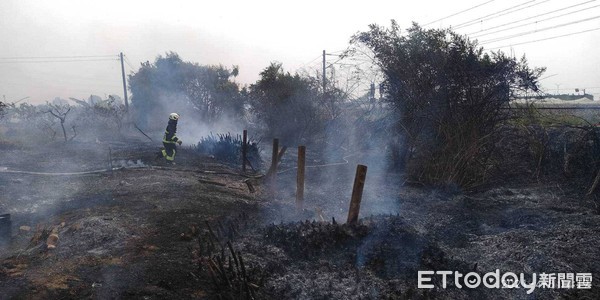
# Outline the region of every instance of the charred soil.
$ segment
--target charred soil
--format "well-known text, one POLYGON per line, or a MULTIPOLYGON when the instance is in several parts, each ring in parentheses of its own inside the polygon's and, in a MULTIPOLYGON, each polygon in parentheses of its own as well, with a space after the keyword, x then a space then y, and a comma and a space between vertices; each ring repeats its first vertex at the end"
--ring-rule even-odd
MULTIPOLYGON (((529 296, 524 289, 461 289, 451 284, 444 290, 437 278, 434 282, 436 289, 417 289, 417 270, 446 270, 483 273, 496 271, 522 273, 592 273, 595 278, 600 275, 600 217, 580 191, 563 185, 534 183, 508 185, 470 194, 454 193, 408 186, 384 170, 370 168, 359 223, 352 225, 344 224, 354 167, 362 158, 346 156, 337 164, 307 169, 306 197, 303 209, 297 210, 294 203, 295 172, 286 157, 295 157, 292 150, 284 159, 275 197, 268 193, 259 175, 240 174, 239 170, 185 149, 178 152, 175 166, 154 159, 157 146, 140 142, 132 144, 116 143, 62 144, 45 147, 10 147, 3 150, 0 177, 0 213, 11 213, 12 229, 10 240, 2 246, 0 254, 0 298, 35 299, 61 298, 226 299, 433 299, 514 298, 519 299, 596 298, 600 291, 593 282, 591 289, 537 289, 529 296), (113 171, 106 171, 111 157, 113 171), (251 194, 247 182, 257 190, 251 194)), ((308 158, 311 165, 326 165, 316 159, 308 158)))

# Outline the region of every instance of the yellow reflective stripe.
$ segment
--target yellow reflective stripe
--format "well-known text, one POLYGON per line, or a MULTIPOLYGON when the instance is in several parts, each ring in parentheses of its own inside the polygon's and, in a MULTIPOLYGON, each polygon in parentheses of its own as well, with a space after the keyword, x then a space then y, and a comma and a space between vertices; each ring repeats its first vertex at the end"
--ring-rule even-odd
POLYGON ((168 143, 176 143, 175 139, 178 139, 175 133, 169 142, 166 138, 167 137, 167 133, 166 131, 163 137, 163 142, 168 143))
POLYGON ((175 156, 176 152, 177 151, 173 150, 173 155, 171 156, 166 155, 165 158, 170 161, 173 161, 175 156))

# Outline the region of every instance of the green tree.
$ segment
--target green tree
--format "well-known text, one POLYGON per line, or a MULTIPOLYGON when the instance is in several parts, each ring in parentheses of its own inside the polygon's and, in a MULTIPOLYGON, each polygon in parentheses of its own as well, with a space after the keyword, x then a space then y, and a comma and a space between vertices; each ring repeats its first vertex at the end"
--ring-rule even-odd
POLYGON ((129 76, 129 86, 132 93, 132 103, 135 109, 137 119, 147 125, 147 118, 151 116, 163 115, 168 112, 179 111, 193 112, 205 123, 212 124, 220 118, 226 116, 238 116, 244 112, 244 99, 240 96, 238 84, 232 80, 238 75, 238 67, 230 69, 220 66, 207 66, 189 62, 184 62, 177 53, 170 52, 164 56, 158 56, 154 63, 147 62, 142 64, 139 70, 129 76))
POLYGON ((240 96, 238 84, 230 80, 238 75, 238 68, 235 66, 230 70, 221 66, 203 66, 188 63, 182 66, 182 75, 184 79, 182 87, 184 93, 188 98, 194 109, 201 113, 201 118, 211 125, 214 122, 224 115, 228 115, 237 117, 242 115, 244 110, 244 98, 240 96))
POLYGON ((319 92, 319 86, 317 81, 311 78, 303 77, 297 74, 293 75, 284 71, 280 63, 272 63, 260 73, 260 79, 249 87, 249 94, 252 113, 264 124, 268 136, 280 138, 285 143, 297 143, 306 138, 316 135, 322 124, 322 120, 319 108, 319 102, 322 97, 319 92))
POLYGON ((434 184, 457 184, 464 187, 470 187, 481 183, 491 166, 490 159, 498 126, 507 116, 503 107, 518 93, 538 90, 537 81, 545 68, 530 69, 525 58, 518 60, 499 52, 487 53, 473 41, 450 30, 438 29, 424 29, 414 23, 404 36, 396 22, 392 21, 390 29, 372 24, 368 31, 356 34, 351 40, 352 45, 347 55, 355 54, 362 46, 370 50, 385 79, 383 84, 386 100, 395 115, 397 150, 394 154, 396 165, 404 169, 413 179, 434 184))
POLYGON ((0 120, 6 113, 6 109, 7 105, 4 103, 0 101, 0 120))

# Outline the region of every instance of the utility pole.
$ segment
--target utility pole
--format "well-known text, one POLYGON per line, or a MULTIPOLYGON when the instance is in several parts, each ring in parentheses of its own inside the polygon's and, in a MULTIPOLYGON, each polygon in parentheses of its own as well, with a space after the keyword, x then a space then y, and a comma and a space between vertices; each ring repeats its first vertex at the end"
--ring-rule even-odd
POLYGON ((327 51, 323 50, 323 56, 322 61, 323 59, 323 64, 322 68, 323 68, 322 72, 323 88, 323 94, 325 94, 326 88, 326 52, 327 51))
POLYGON ((127 90, 125 73, 124 66, 124 61, 123 54, 121 51, 120 56, 121 68, 122 72, 122 76, 124 95, 124 99, 126 112, 128 112, 129 109, 128 104, 128 99, 127 90))

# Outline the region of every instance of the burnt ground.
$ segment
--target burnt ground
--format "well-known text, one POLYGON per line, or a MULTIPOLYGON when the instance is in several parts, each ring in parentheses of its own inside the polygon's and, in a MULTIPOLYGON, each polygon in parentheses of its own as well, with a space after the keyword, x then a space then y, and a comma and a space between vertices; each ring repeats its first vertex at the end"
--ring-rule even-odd
MULTIPOLYGON (((111 145, 115 168, 121 165, 130 167, 112 172, 72 176, 59 176, 0 173, 1 191, 0 211, 11 213, 13 228, 12 243, 0 251, 0 298, 28 298, 37 299, 60 298, 121 298, 150 296, 154 298, 186 298, 206 295, 205 287, 197 284, 191 272, 195 270, 188 247, 189 242, 180 235, 189 231, 191 226, 234 212, 255 210, 257 200, 248 193, 246 185, 228 168, 205 158, 188 155, 183 150, 179 158, 180 165, 170 166, 154 162, 155 146, 142 144, 133 146, 111 145), (55 227, 59 237, 56 249, 46 249, 46 237, 55 227), (160 169, 144 167, 142 161, 157 164, 160 169), (20 231, 19 226, 31 226, 31 231, 20 231)), ((108 165, 108 150, 106 145, 89 144, 37 149, 13 149, 2 151, 3 168, 43 172, 66 172, 103 169, 108 165)))
POLYGON ((417 289, 417 270, 449 270, 484 273, 494 271, 522 273, 592 273, 595 278, 600 274, 600 216, 579 189, 565 185, 535 183, 511 184, 468 195, 404 185, 400 177, 370 164, 359 223, 355 225, 344 224, 355 166, 366 159, 363 155, 351 154, 328 161, 309 156, 308 165, 340 164, 307 169, 306 198, 303 210, 296 210, 294 203, 295 170, 291 169, 295 152, 290 150, 285 156, 279 177, 277 197, 270 195, 260 179, 250 175, 241 176, 238 169, 185 149, 178 152, 177 165, 171 166, 154 160, 155 144, 135 143, 75 143, 42 147, 8 147, 0 152, 0 213, 10 213, 12 218, 12 239, 0 251, 0 299, 92 298, 97 299, 131 298, 138 299, 234 299, 252 297, 258 299, 475 299, 479 298, 552 299, 556 298, 597 299, 600 291, 594 281, 591 289, 537 289, 529 296, 524 289, 460 289, 452 284, 443 290, 438 279, 435 289, 417 289), (100 170, 91 174, 63 175, 6 173, 12 170, 39 172, 74 172, 100 170), (53 231, 59 236, 55 249, 47 249, 47 238, 53 231), (101 172, 108 164, 109 146, 115 172, 101 172), (250 193, 244 180, 250 180, 258 192, 250 193), (29 226, 31 230, 19 230, 20 226, 29 226))

